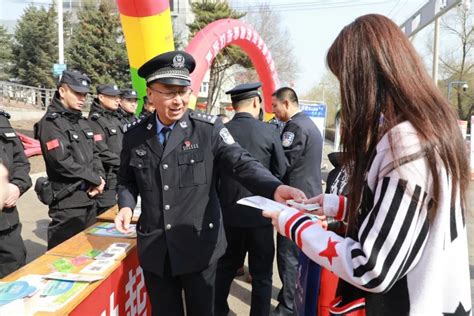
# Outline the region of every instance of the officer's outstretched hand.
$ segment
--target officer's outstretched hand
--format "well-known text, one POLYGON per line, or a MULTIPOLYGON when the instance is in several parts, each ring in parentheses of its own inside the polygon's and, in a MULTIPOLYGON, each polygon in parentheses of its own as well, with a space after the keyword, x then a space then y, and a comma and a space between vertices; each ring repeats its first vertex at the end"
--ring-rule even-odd
POLYGON ((274 193, 274 200, 281 203, 286 203, 287 200, 306 200, 306 196, 303 191, 300 190, 296 188, 285 185, 281 185, 279 186, 278 186, 274 193))
POLYGON ((133 214, 132 210, 128 207, 125 207, 120 209, 119 213, 116 215, 115 220, 115 227, 119 232, 127 234, 132 232, 130 229, 130 224, 133 214))
POLYGON ((7 189, 7 193, 4 205, 5 208, 11 208, 15 206, 18 199, 20 195, 20 189, 15 184, 9 183, 8 182, 7 189))

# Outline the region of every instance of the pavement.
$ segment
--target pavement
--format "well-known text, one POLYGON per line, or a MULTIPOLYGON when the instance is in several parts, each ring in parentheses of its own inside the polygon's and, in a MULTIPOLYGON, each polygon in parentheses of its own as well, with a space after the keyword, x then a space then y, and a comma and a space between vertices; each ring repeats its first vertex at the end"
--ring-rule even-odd
MULTIPOLYGON (((42 255, 46 250, 47 239, 46 230, 49 222, 48 211, 46 206, 40 203, 33 189, 28 190, 18 202, 21 220, 23 224, 22 234, 28 251, 27 261, 29 262, 42 255)), ((251 292, 251 285, 245 281, 247 277, 248 271, 246 266, 246 275, 236 278, 232 285, 229 300, 229 304, 232 311, 231 315, 248 315, 250 310, 251 292)), ((474 182, 471 182, 467 200, 471 203, 467 213, 467 221, 469 237, 470 271, 471 271, 471 289, 474 289, 474 221, 474 182)), ((278 276, 275 260, 274 265, 272 303, 273 307, 277 305, 276 297, 281 286, 281 282, 278 276)), ((333 151, 331 143, 326 143, 324 149, 324 157, 322 162, 324 179, 331 166, 327 158, 327 153, 333 151)), ((31 175, 34 184, 38 176, 43 176, 45 172, 39 172, 31 175)), ((474 294, 472 297, 474 302, 474 294)))

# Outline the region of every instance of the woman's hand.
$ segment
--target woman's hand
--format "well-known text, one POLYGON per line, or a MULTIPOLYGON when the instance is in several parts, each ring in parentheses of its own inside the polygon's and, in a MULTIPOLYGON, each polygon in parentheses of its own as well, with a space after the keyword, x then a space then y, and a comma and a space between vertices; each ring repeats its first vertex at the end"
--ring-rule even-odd
POLYGON ((325 215, 324 214, 324 204, 323 206, 324 199, 324 194, 320 194, 320 195, 307 199, 295 200, 295 202, 303 204, 318 204, 321 206, 318 209, 311 211, 303 209, 299 209, 300 211, 314 215, 321 216, 325 215))

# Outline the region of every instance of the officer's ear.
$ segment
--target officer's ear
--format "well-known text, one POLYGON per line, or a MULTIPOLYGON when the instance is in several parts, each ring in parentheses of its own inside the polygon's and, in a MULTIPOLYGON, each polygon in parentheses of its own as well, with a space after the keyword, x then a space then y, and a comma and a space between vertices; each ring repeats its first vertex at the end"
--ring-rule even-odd
POLYGON ((65 97, 66 92, 67 94, 67 89, 65 85, 61 84, 58 89, 58 90, 60 97, 64 99, 65 97))
POLYGON ((100 102, 103 102, 104 100, 104 95, 100 94, 98 94, 98 98, 100 102))

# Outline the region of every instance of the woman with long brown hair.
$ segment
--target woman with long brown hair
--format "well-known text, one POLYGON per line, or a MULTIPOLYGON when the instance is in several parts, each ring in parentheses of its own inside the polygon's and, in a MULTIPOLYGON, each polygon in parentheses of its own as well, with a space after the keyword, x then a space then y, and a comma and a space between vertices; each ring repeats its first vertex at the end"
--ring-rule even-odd
POLYGON ((328 66, 339 80, 342 105, 342 139, 344 164, 348 173, 348 198, 324 193, 306 202, 322 205, 316 214, 336 217, 348 223, 346 237, 341 237, 314 224, 306 214, 298 211, 264 212, 264 216, 271 217, 280 233, 296 242, 305 254, 340 277, 336 298, 332 303, 331 312, 336 315, 467 315, 471 309, 470 283, 465 216, 466 203, 465 194, 469 183, 467 155, 453 109, 432 82, 414 48, 396 24, 384 16, 372 14, 360 17, 343 29, 329 50, 327 57, 328 66))

